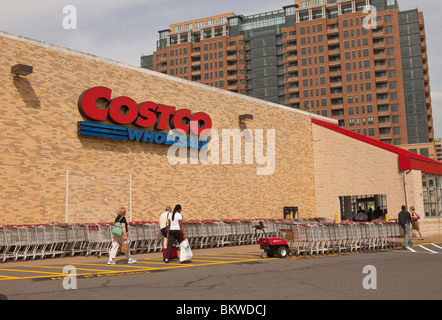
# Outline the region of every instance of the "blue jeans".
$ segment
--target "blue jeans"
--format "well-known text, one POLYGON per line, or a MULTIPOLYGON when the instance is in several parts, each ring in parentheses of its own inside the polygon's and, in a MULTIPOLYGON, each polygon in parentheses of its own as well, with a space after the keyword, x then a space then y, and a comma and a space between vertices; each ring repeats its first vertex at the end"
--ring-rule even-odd
POLYGON ((411 226, 410 223, 407 223, 403 228, 405 235, 403 236, 405 236, 403 244, 403 246, 405 246, 410 245, 408 246, 413 247, 413 244, 410 238, 410 230, 411 226))

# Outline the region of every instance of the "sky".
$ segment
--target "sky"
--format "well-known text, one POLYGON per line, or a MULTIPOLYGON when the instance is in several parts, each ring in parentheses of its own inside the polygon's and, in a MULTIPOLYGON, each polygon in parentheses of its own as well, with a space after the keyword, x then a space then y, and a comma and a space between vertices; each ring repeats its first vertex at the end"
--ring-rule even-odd
MULTIPOLYGON (((159 30, 167 29, 170 24, 218 14, 232 12, 236 14, 249 15, 281 9, 284 6, 292 4, 294 0, 225 0, 221 1, 207 0, 189 0, 183 1, 171 0, 32 0, 1 0, 0 21, 0 30, 56 45, 111 59, 140 67, 140 56, 154 53, 159 30), (72 11, 63 12, 63 8, 70 4, 76 8, 76 29, 65 29, 63 23, 72 11)), ((442 0, 398 0, 401 11, 417 8, 424 13, 427 42, 435 138, 442 137, 442 59, 440 55, 442 51, 442 20, 440 16, 442 12, 442 0)))

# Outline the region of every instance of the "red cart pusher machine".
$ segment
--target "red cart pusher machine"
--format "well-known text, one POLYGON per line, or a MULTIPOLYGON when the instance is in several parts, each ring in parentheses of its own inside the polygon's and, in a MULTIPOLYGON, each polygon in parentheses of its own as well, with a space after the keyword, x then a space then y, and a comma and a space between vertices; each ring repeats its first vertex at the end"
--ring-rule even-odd
POLYGON ((260 245, 260 249, 264 250, 262 256, 264 259, 268 257, 273 257, 276 253, 279 258, 286 258, 289 253, 289 247, 287 241, 283 239, 279 238, 271 238, 267 237, 265 230, 265 226, 261 220, 258 225, 255 225, 255 236, 259 245, 260 245), (265 236, 258 239, 258 230, 261 230, 265 236))

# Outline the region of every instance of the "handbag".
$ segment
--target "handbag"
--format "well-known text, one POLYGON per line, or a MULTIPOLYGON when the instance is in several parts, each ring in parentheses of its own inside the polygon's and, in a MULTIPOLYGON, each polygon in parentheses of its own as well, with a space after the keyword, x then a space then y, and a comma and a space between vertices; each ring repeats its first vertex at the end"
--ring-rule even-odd
POLYGON ((122 243, 120 252, 123 253, 127 253, 128 251, 128 246, 129 242, 127 241, 126 241, 122 243))
POLYGON ((111 233, 116 235, 118 236, 122 236, 123 232, 122 226, 120 220, 121 222, 122 217, 120 215, 120 218, 118 222, 115 222, 115 223, 112 229, 111 233))
POLYGON ((190 247, 190 245, 187 239, 184 239, 180 244, 180 262, 182 262, 191 261, 191 260, 193 256, 192 251, 190 247))

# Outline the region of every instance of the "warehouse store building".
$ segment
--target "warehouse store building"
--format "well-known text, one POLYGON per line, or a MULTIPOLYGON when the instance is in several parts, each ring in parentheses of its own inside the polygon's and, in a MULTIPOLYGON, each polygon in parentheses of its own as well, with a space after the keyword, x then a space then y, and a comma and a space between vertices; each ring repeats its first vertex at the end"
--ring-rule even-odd
POLYGON ((422 218, 421 227, 425 233, 441 234, 442 199, 442 163, 409 152, 340 128, 336 121, 291 108, 177 78, 0 31, 0 81, 3 106, 0 110, 0 175, 2 182, 0 202, 2 224, 27 224, 57 222, 81 223, 113 221, 116 208, 126 205, 131 221, 156 221, 166 206, 182 205, 184 219, 230 219, 283 218, 290 207, 291 218, 323 217, 345 219, 353 216, 357 207, 380 206, 388 211, 390 218, 396 217, 401 205, 415 206, 422 218), (176 131, 185 132, 187 136, 174 135, 176 131))

